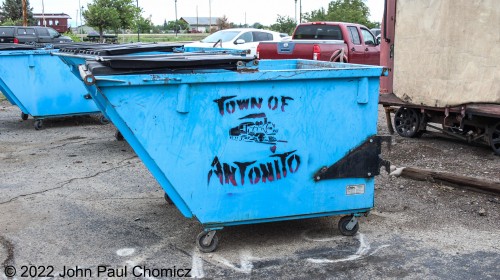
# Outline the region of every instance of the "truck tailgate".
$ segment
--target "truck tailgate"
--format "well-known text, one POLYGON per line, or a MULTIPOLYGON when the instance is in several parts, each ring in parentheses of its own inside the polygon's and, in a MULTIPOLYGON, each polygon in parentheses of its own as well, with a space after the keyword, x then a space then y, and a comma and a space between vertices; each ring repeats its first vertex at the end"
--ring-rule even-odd
POLYGON ((314 46, 318 46, 321 50, 321 57, 318 57, 319 60, 328 60, 331 55, 334 51, 346 46, 344 42, 340 40, 290 40, 292 41, 274 42, 260 42, 258 50, 260 59, 289 59, 293 58, 297 59, 313 59, 314 46))

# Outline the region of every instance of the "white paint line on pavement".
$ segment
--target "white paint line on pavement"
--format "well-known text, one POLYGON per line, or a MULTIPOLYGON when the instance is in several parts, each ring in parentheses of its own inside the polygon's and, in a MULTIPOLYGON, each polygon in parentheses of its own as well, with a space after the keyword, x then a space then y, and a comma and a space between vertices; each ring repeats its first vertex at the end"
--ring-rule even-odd
POLYGON ((192 261, 192 269, 191 274, 192 278, 201 278, 205 277, 204 271, 203 268, 203 260, 200 255, 196 247, 193 252, 192 261))

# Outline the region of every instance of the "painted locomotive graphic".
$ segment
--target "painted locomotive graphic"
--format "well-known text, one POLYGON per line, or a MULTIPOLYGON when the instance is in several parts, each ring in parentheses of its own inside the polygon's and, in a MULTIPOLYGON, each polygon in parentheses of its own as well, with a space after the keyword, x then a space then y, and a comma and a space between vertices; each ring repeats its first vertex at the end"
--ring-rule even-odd
POLYGON ((256 142, 257 143, 274 144, 277 142, 285 142, 283 141, 277 141, 276 135, 278 131, 275 124, 271 122, 269 122, 264 112, 259 114, 253 114, 240 118, 240 120, 245 119, 261 119, 259 120, 251 121, 247 121, 240 124, 236 127, 230 129, 229 133, 230 139, 238 141, 256 142))

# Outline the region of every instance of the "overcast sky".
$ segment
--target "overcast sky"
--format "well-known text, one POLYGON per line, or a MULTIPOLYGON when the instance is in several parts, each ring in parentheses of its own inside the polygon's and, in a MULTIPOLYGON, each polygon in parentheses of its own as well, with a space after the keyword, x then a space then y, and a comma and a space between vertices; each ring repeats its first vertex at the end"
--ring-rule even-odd
MULTIPOLYGON (((196 17, 198 9, 198 17, 209 17, 209 8, 211 5, 211 13, 212 17, 219 17, 225 15, 229 22, 239 23, 244 24, 246 15, 246 23, 251 24, 258 22, 265 25, 269 25, 276 22, 277 15, 295 17, 295 0, 188 0, 177 0, 177 17, 196 17)), ((66 13, 72 17, 70 24, 75 27, 77 12, 80 6, 86 7, 88 3, 92 3, 92 0, 30 0, 29 2, 35 13, 42 13, 42 1, 44 4, 46 13, 66 13)), ((162 24, 164 20, 175 20, 175 0, 138 0, 140 6, 143 10, 143 17, 149 17, 150 15, 154 24, 162 24)), ((383 0, 364 0, 370 9, 371 14, 370 21, 381 21, 383 12, 383 0)), ((302 0, 302 11, 303 13, 318 9, 322 7, 326 8, 330 1, 326 0, 302 0)), ((299 9, 297 6, 297 14, 299 9)))

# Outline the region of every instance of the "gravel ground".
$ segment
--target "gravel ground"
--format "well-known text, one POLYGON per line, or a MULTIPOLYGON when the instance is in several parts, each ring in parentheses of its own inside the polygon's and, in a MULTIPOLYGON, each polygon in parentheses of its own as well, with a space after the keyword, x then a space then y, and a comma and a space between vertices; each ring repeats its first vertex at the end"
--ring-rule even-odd
MULTIPOLYGON (((417 181, 383 174, 377 177, 375 200, 376 207, 368 217, 360 219, 360 232, 352 238, 341 236, 336 228, 338 217, 333 217, 232 227, 223 229, 219 249, 214 253, 202 254, 195 247, 194 238, 202 228, 197 221, 184 218, 175 207, 165 204, 162 190, 126 142, 115 141, 113 125, 100 125, 96 116, 45 121, 46 129, 38 132, 33 129, 33 120, 20 121, 18 109, 3 101, 0 105, 0 223, 0 279, 6 278, 5 269, 10 266, 16 267, 18 280, 24 266, 53 266, 55 278, 66 269, 88 269, 91 275, 78 275, 82 278, 96 278, 99 269, 107 269, 100 278, 133 278, 132 268, 141 265, 134 271, 143 278, 163 278, 157 275, 148 275, 148 269, 172 268, 190 270, 190 276, 218 279, 431 279, 500 279, 500 197, 424 181, 417 181), (118 272, 126 267, 127 277, 121 277, 118 272)), ((421 139, 410 139, 394 136, 392 149, 383 148, 383 157, 399 167, 417 167, 500 181, 500 157, 494 155, 488 147, 471 145, 425 134, 421 139)), ((380 110, 379 134, 386 135, 385 118, 380 110)))

